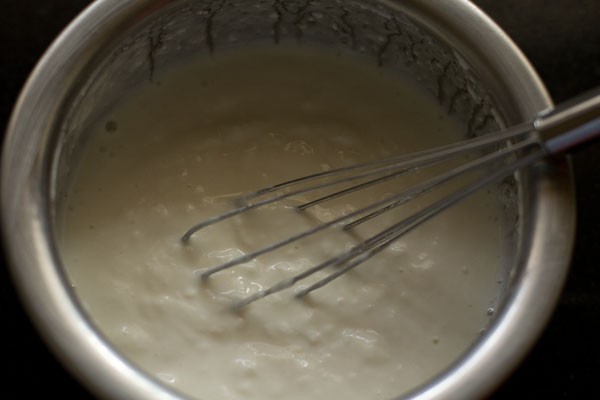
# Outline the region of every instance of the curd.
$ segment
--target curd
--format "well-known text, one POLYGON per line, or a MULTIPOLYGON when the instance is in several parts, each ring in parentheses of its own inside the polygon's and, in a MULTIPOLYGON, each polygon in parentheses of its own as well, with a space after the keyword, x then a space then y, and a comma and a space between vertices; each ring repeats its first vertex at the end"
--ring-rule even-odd
MULTIPOLYGON (((216 53, 213 58, 190 61, 173 70, 155 74, 155 78, 120 101, 95 128, 75 173, 65 201, 60 248, 67 275, 91 320, 120 353, 147 373, 191 397, 205 400, 241 399, 390 399, 416 387, 445 369, 473 344, 487 324, 499 290, 498 280, 502 275, 502 235, 497 222, 503 210, 495 190, 482 191, 401 238, 384 252, 302 300, 293 298, 294 287, 248 305, 241 313, 232 313, 227 305, 308 268, 393 221, 391 215, 365 225, 352 234, 329 233, 215 274, 204 283, 198 279, 201 271, 289 235, 388 195, 396 182, 315 207, 308 217, 290 208, 305 199, 301 195, 209 227, 195 234, 186 246, 180 242, 181 235, 196 222, 229 209, 237 195, 296 177, 353 163, 418 150, 464 137, 463 127, 447 116, 431 97, 406 80, 360 60, 315 50, 281 47, 216 53)), ((407 205, 407 213, 423 207, 422 199, 407 205)), ((313 282, 331 271, 327 269, 308 281, 313 282)))

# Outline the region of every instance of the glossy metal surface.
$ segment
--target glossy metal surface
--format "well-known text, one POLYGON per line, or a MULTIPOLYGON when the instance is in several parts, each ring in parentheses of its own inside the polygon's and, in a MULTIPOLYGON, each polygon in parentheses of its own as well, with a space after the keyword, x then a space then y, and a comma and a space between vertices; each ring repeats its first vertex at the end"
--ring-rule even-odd
POLYGON ((550 154, 556 154, 562 152, 570 151, 584 145, 588 142, 597 138, 600 133, 600 89, 596 88, 558 105, 553 109, 544 111, 534 123, 542 139, 546 142, 545 147, 550 154), (563 133, 570 131, 567 135, 563 133))
MULTIPOLYGON (((51 235, 49 201, 53 194, 47 174, 52 167, 52 146, 56 145, 54 134, 61 120, 61 105, 69 101, 70 89, 81 83, 81 78, 104 44, 119 37, 122 32, 148 15, 159 12, 173 2, 153 0, 134 1, 118 0, 99 0, 91 6, 73 22, 53 44, 32 74, 15 108, 7 133, 2 162, 2 191, 3 235, 12 265, 12 273, 32 318, 50 346, 72 372, 100 397, 119 399, 166 399, 179 397, 140 372, 117 355, 103 340, 88 320, 82 317, 82 311, 73 296, 60 268, 58 255, 51 235)), ((509 297, 494 326, 468 355, 436 380, 414 391, 409 397, 423 399, 457 399, 480 398, 498 385, 525 355, 544 327, 553 309, 568 269, 573 238, 575 213, 570 171, 567 163, 559 162, 539 167, 531 190, 535 205, 530 214, 532 236, 523 245, 522 268, 517 271, 509 297)), ((400 8, 441 37, 445 38, 467 62, 473 65, 501 108, 512 110, 512 118, 527 118, 550 106, 550 99, 539 79, 521 53, 497 26, 468 1, 411 0, 386 3, 400 8)))

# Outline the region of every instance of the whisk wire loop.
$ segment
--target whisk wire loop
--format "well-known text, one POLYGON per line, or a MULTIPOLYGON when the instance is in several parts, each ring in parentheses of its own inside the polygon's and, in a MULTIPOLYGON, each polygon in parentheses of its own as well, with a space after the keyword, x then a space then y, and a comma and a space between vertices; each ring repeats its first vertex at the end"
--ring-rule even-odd
POLYGON ((345 226, 345 231, 382 213, 407 202, 460 175, 497 160, 513 152, 520 150, 537 143, 536 138, 528 138, 522 142, 474 160, 421 183, 408 188, 396 194, 324 223, 318 225, 312 228, 286 238, 217 266, 208 269, 200 274, 201 279, 205 279, 215 273, 250 261, 264 254, 272 251, 331 227, 360 216, 372 210, 373 212, 345 226))
MULTIPOLYGON (((187 230, 181 238, 182 242, 187 243, 194 234, 202 229, 214 224, 256 208, 302 194, 371 176, 395 170, 397 174, 409 171, 413 168, 432 164, 480 148, 497 144, 507 140, 531 133, 531 124, 522 124, 509 129, 498 135, 486 135, 469 139, 463 142, 453 143, 434 149, 428 149, 408 155, 404 155, 347 166, 306 176, 261 189, 241 197, 238 202, 243 205, 200 222, 187 230), (385 166, 347 177, 275 195, 269 198, 252 203, 249 202, 250 200, 300 184, 360 169, 369 168, 377 165, 385 165, 385 166)), ((371 184, 379 183, 383 181, 375 179, 371 184)), ((304 209, 318 203, 305 205, 304 209)))
POLYGON ((302 212, 318 204, 391 180, 416 169, 431 166, 465 154, 463 163, 437 175, 330 221, 325 222, 222 264, 205 270, 200 275, 202 281, 218 272, 252 260, 262 255, 329 228, 340 226, 346 231, 389 211, 464 175, 480 172, 476 178, 458 189, 446 194, 414 213, 342 252, 304 271, 233 303, 232 308, 238 311, 251 303, 277 292, 290 288, 302 280, 328 267, 338 267, 333 272, 311 284, 296 291, 295 297, 303 297, 315 290, 324 286, 378 254, 411 230, 492 182, 497 181, 550 156, 570 151, 600 137, 600 88, 581 95, 563 104, 543 112, 530 122, 522 123, 494 134, 484 135, 439 147, 410 154, 367 162, 321 172, 298 178, 252 192, 240 198, 241 205, 227 212, 207 219, 191 227, 182 237, 182 243, 188 243, 192 235, 208 226, 259 207, 303 194, 346 184, 351 186, 342 188, 297 206, 297 211, 302 212), (470 156, 485 149, 489 152, 474 158, 470 156))
POLYGON ((513 164, 507 165, 482 179, 474 182, 443 198, 363 242, 338 256, 331 258, 320 264, 292 277, 279 282, 269 288, 255 293, 235 303, 232 308, 238 310, 255 301, 277 292, 291 287, 300 281, 329 266, 344 266, 322 279, 305 288, 301 289, 295 293, 295 297, 303 297, 313 291, 322 287, 360 265, 387 248, 391 244, 425 221, 436 215, 492 182, 512 174, 516 170, 544 158, 545 154, 541 148, 537 148, 532 153, 520 159, 513 164))

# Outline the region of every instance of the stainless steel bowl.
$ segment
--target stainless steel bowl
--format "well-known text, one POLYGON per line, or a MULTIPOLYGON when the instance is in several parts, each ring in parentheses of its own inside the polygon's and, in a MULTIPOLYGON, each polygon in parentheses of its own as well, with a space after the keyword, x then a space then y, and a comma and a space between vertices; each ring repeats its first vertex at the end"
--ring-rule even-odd
MULTIPOLYGON (((437 97, 441 104, 469 125, 469 134, 476 135, 529 117, 551 104, 543 84, 517 47, 488 17, 467 0, 339 1, 274 1, 98 0, 85 10, 52 44, 31 75, 17 103, 8 128, 2 162, 2 228, 15 283, 37 328, 63 364, 97 396, 118 399, 163 399, 184 397, 150 378, 119 355, 93 326, 71 291, 56 244, 56 206, 85 137, 85 128, 95 121, 116 98, 142 80, 154 79, 156 71, 191 55, 210 54, 224 47, 244 45, 256 41, 302 41, 360 53, 387 67, 403 69, 437 97)), ((554 308, 568 269, 573 241, 575 213, 571 173, 567 160, 544 164, 521 175, 513 189, 518 190, 519 235, 514 237, 512 262, 494 320, 485 334, 465 355, 442 374, 405 397, 425 399, 457 399, 480 398, 491 392, 520 362, 540 334, 554 308)))

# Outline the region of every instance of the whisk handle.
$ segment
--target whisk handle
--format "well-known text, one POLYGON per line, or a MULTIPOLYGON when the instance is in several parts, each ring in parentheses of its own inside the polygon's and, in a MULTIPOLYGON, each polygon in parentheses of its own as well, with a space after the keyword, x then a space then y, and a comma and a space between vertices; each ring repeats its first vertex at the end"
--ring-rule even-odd
POLYGON ((552 155, 570 151, 595 139, 600 138, 600 88, 595 88, 556 106, 540 113, 533 123, 543 142, 546 151, 552 155))

